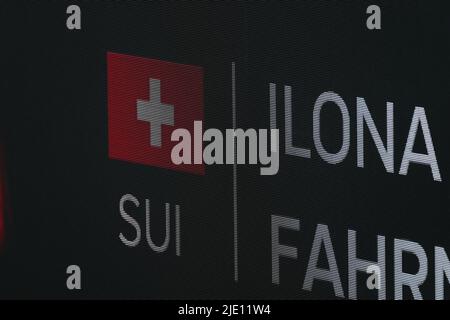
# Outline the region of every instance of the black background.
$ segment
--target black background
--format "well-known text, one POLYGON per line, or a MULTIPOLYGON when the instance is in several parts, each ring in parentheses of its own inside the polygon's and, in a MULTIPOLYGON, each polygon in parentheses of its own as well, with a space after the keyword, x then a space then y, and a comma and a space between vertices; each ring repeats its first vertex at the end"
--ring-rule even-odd
MULTIPOLYGON (((347 228, 358 231, 358 257, 376 260, 376 235, 386 235, 387 275, 387 296, 393 299, 393 238, 414 240, 424 246, 429 262, 428 278, 421 288, 424 298, 434 299, 434 245, 450 248, 448 230, 448 176, 449 150, 445 142, 448 137, 448 119, 450 48, 448 44, 450 26, 444 1, 258 1, 189 2, 177 1, 2 1, 1 12, 3 43, 1 121, 6 151, 7 181, 12 217, 7 232, 7 246, 0 259, 0 298, 275 298, 335 298, 331 283, 315 281, 312 292, 301 290, 316 225, 320 223, 329 225, 344 290, 347 298, 347 228), (277 84, 278 125, 284 127, 282 85, 292 85, 293 102, 294 144, 312 148, 312 158, 306 159, 284 155, 284 135, 281 129, 281 171, 275 176, 259 176, 259 167, 238 166, 239 258, 239 283, 233 281, 233 207, 231 166, 208 166, 204 177, 108 159, 106 56, 107 51, 200 66, 204 68, 205 127, 223 129, 232 127, 231 100, 231 61, 236 62, 237 86, 237 124, 243 128, 267 128, 269 124, 269 81, 277 84), (182 257, 176 257, 173 237, 167 253, 153 253, 143 239, 136 248, 125 247, 118 238, 120 231, 132 237, 133 231, 119 215, 120 196, 132 193, 142 204, 147 197, 152 203, 153 229, 162 241, 164 202, 180 204, 182 257), (334 91, 341 95, 348 107, 351 119, 351 142, 349 154, 342 164, 330 165, 321 160, 312 144, 312 110, 316 98, 324 91, 334 91), (394 102, 395 174, 387 174, 366 130, 365 169, 356 167, 356 97, 365 97, 384 142, 386 101, 394 102), (415 105, 425 107, 443 182, 433 182, 430 167, 411 164, 407 176, 397 175, 415 105), (301 232, 282 232, 281 242, 299 247, 299 261, 281 259, 279 287, 271 284, 271 251, 270 214, 300 218, 301 232), (69 31, 66 27, 66 7, 77 3, 82 9, 82 31, 69 31), (82 291, 69 291, 66 287, 66 266, 76 264, 82 268, 82 291), (382 30, 371 31, 366 28, 366 7, 377 3, 382 9, 382 30)), ((322 139, 330 151, 339 149, 341 133, 339 113, 323 112, 322 139)), ((359 298, 375 298, 377 294, 364 289, 364 273, 358 283, 359 298)), ((405 271, 415 272, 417 261, 406 259, 405 271)), ((143 228, 145 210, 142 206, 134 213, 143 228)), ((424 142, 418 139, 414 151, 424 151, 424 142)), ((404 298, 413 297, 406 287, 404 298)))

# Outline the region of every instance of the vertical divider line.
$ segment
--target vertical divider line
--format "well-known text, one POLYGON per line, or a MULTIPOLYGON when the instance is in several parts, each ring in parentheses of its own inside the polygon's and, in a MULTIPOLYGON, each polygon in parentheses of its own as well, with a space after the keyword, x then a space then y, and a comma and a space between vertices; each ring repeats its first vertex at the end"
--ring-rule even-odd
MULTIPOLYGON (((238 282, 239 278, 238 267, 238 224, 237 217, 238 219, 237 202, 237 142, 234 138, 233 153, 234 151, 233 174, 233 223, 234 245, 234 281, 238 282)), ((232 120, 233 130, 236 130, 236 82, 236 77, 235 62, 232 62, 231 66, 232 88, 232 120)))

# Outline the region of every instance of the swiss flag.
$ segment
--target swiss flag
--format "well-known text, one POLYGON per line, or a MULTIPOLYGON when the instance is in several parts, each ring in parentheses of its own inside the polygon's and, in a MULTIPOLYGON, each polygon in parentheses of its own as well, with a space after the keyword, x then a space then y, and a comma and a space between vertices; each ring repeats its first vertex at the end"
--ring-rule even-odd
POLYGON ((203 175, 204 171, 204 164, 173 164, 171 158, 171 151, 173 146, 179 142, 170 140, 172 131, 178 128, 183 128, 189 130, 192 138, 194 134, 194 121, 203 121, 203 71, 201 67, 108 52, 107 57, 108 100, 109 158, 118 160, 203 175))

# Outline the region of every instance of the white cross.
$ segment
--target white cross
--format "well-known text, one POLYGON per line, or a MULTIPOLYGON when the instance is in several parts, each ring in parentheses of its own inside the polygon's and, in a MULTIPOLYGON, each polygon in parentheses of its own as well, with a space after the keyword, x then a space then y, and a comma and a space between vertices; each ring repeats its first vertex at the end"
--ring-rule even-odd
POLYGON ((150 126, 150 142, 151 146, 161 147, 161 128, 162 124, 174 126, 174 105, 164 104, 161 102, 160 79, 149 79, 149 80, 150 97, 150 101, 141 100, 137 100, 137 119, 143 121, 149 122, 150 126))

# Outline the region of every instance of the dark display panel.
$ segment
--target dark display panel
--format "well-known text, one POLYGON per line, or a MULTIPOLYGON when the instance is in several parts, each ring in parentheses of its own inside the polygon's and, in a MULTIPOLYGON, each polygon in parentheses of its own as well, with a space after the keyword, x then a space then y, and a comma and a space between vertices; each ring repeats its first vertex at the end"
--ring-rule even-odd
MULTIPOLYGON (((2 250, 0 261, 0 298, 17 298, 280 299, 420 299, 449 298, 450 263, 448 167, 450 153, 447 145, 450 92, 449 72, 450 61, 448 5, 445 1, 285 1, 194 1, 10 1, 1 3, 2 48, 1 158, 2 250), (251 155, 244 157, 246 164, 174 164, 169 156, 176 143, 170 141, 172 129, 188 127, 194 138, 194 122, 202 120, 203 132, 214 127, 223 139, 223 163, 228 155, 226 129, 255 129, 258 151, 267 129, 268 148, 279 147, 271 160, 277 174, 261 175, 261 154, 255 154, 257 164, 249 164, 251 155), (380 267, 382 289, 368 289, 366 263, 380 267), (81 290, 67 289, 67 267, 75 264, 81 269, 81 290), (81 29, 69 30, 67 7, 76 3, 81 11, 81 29), (381 29, 369 29, 367 8, 374 3, 381 9, 381 29), (163 113, 145 113, 152 102, 162 106, 163 113), (151 131, 147 123, 162 122, 161 132, 151 131), (269 138, 272 129, 278 129, 279 143, 269 138), (139 117, 138 99, 143 107, 139 117), (151 97, 158 91, 160 100, 151 97)), ((191 158, 204 155, 195 151, 193 140, 191 158)))

